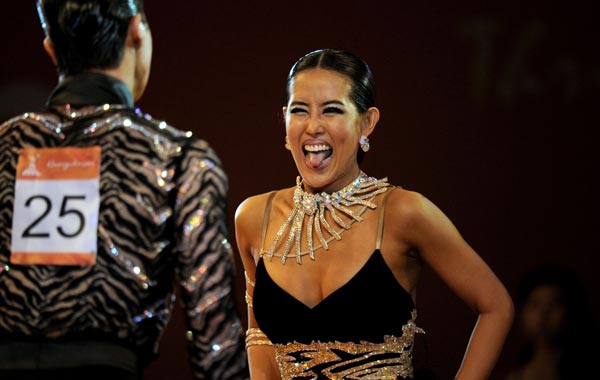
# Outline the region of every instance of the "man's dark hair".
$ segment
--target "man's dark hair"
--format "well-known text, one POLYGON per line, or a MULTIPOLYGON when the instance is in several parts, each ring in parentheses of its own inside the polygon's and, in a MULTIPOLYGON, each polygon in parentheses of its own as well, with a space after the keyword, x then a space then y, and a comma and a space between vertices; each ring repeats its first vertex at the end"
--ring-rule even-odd
POLYGON ((143 7, 143 0, 38 0, 37 6, 42 26, 55 51, 59 74, 74 74, 91 69, 111 69, 117 67, 121 61, 131 19, 139 12, 144 18, 143 7))

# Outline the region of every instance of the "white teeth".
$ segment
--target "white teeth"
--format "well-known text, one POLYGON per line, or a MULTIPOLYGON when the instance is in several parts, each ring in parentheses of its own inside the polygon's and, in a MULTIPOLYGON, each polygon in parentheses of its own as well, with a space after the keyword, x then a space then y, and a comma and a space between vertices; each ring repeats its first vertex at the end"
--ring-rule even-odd
POLYGON ((313 152, 317 152, 331 150, 331 147, 330 147, 326 145, 323 144, 319 145, 305 145, 304 148, 306 151, 313 152))

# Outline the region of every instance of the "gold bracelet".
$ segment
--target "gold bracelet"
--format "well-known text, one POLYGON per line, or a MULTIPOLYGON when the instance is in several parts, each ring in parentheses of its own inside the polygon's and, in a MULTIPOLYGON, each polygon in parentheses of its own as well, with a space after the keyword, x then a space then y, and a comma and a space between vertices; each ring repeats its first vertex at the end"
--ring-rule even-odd
POLYGON ((260 328, 250 328, 246 330, 246 336, 252 335, 259 334, 265 335, 260 328))
POLYGON ((246 342, 245 348, 248 349, 249 347, 262 345, 265 346, 273 346, 272 342, 269 341, 271 340, 254 340, 250 342, 246 342))
POLYGON ((246 336, 245 343, 246 349, 252 346, 262 345, 271 346, 273 345, 266 335, 258 328, 249 328, 246 332, 246 336))

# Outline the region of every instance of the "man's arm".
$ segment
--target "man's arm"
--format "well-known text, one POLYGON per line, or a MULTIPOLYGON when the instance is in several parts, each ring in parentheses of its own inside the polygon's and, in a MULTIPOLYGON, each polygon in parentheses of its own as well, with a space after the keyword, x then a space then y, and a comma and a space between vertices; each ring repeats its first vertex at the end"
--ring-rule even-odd
POLYGON ((190 343, 190 357, 194 376, 199 379, 248 379, 247 362, 243 339, 243 329, 237 312, 235 298, 235 276, 234 263, 227 225, 226 202, 226 195, 228 187, 227 178, 214 151, 204 141, 195 141, 184 151, 180 167, 176 204, 176 217, 178 240, 178 274, 181 284, 181 292, 190 343))

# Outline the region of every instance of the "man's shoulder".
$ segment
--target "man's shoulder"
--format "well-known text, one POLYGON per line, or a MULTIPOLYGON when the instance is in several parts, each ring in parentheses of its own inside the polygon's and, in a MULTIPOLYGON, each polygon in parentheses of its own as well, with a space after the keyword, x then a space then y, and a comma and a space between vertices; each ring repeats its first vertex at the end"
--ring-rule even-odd
POLYGON ((53 120, 57 120, 56 116, 51 113, 41 110, 43 111, 37 111, 25 112, 15 115, 11 118, 0 121, 0 126, 13 125, 19 123, 31 121, 45 121, 46 119, 53 120))
POLYGON ((156 137, 163 138, 181 143, 194 150, 201 150, 206 152, 209 154, 214 154, 209 142, 202 138, 192 131, 184 129, 178 126, 173 125, 164 119, 154 117, 150 114, 145 112, 138 108, 137 109, 124 111, 132 120, 131 126, 135 128, 135 125, 142 126, 150 132, 155 133, 156 137))
POLYGON ((4 135, 7 133, 11 133, 16 132, 20 134, 27 133, 31 130, 33 131, 37 130, 48 131, 57 127, 60 126, 60 121, 57 116, 51 113, 43 111, 35 111, 33 112, 24 112, 4 121, 0 121, 0 135, 4 135), (27 128, 23 128, 24 124, 28 126, 27 128))
POLYGON ((27 113, 23 113, 12 117, 8 119, 4 120, 0 122, 0 129, 6 128, 7 126, 16 124, 17 123, 21 122, 26 119, 28 114, 27 113))
POLYGON ((192 133, 174 126, 166 120, 154 117, 150 114, 143 111, 139 108, 133 109, 126 109, 120 112, 123 117, 131 119, 131 123, 125 122, 125 126, 134 126, 139 125, 152 130, 156 133, 175 139, 188 139, 192 137, 192 133))

